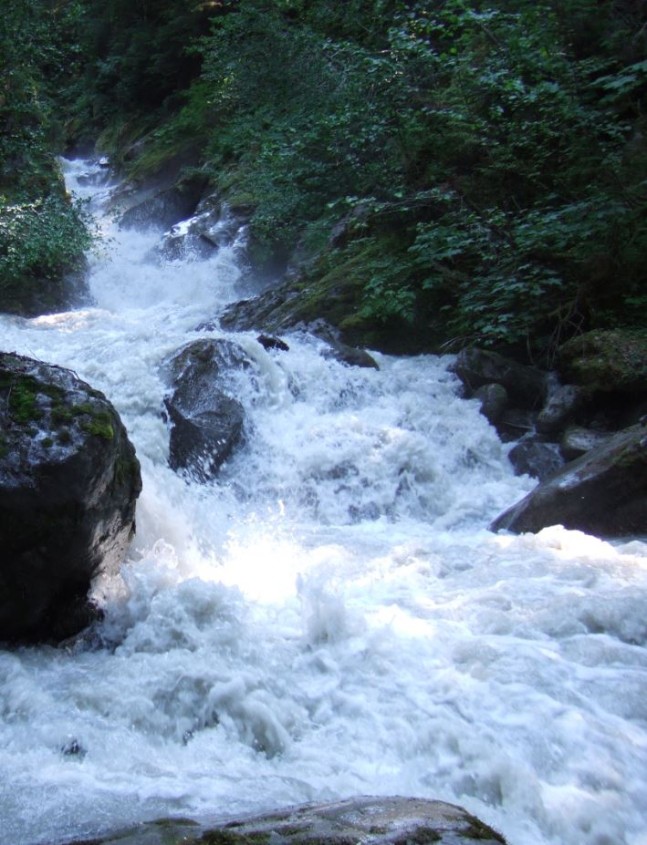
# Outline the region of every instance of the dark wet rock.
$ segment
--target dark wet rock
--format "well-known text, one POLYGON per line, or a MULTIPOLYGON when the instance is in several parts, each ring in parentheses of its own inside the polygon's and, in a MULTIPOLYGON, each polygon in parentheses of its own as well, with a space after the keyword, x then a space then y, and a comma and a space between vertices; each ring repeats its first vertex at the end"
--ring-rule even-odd
POLYGON ((189 218, 194 212, 199 201, 205 182, 198 180, 187 180, 160 191, 153 190, 145 192, 137 197, 137 201, 121 214, 119 221, 119 225, 124 228, 154 227, 165 230, 185 219, 189 218))
POLYGON ((511 449, 508 457, 514 468, 516 474, 526 474, 543 481, 557 471, 562 468, 565 462, 558 444, 541 441, 531 437, 520 441, 511 449))
POLYGON ((207 178, 194 170, 187 169, 195 166, 198 160, 195 150, 187 149, 166 162, 158 172, 135 184, 126 184, 113 195, 111 202, 113 210, 118 217, 120 226, 125 228, 142 227, 153 227, 164 230, 193 215, 207 187, 207 178))
POLYGON ((349 345, 342 340, 339 331, 322 318, 299 327, 304 331, 319 338, 324 341, 326 345, 322 351, 322 355, 326 358, 336 360, 349 366, 378 369, 380 368, 373 356, 365 350, 349 345))
POLYGON ((279 338, 267 335, 260 334, 257 339, 264 349, 269 350, 274 349, 282 351, 289 351, 289 346, 286 342, 279 338))
POLYGON ((221 315, 220 324, 224 329, 233 330, 259 330, 269 333, 275 334, 295 327, 301 321, 299 301, 301 297, 300 291, 288 283, 264 291, 256 297, 239 301, 228 306, 221 315))
POLYGON ((563 455, 566 460, 573 460, 588 452, 605 444, 614 435, 610 432, 598 431, 578 426, 574 426, 567 429, 563 434, 560 444, 560 448, 563 455))
POLYGON ((229 341, 203 339, 191 343, 184 347, 168 361, 167 371, 173 390, 164 402, 171 425, 169 463, 174 470, 188 470, 197 478, 204 481, 214 477, 243 438, 244 412, 241 403, 230 395, 231 383, 228 377, 232 372, 255 369, 254 363, 241 347, 229 341))
POLYGON ((479 400, 481 404, 480 411, 492 425, 495 425, 501 418, 509 403, 508 391, 501 384, 486 384, 477 389, 472 396, 479 400))
POLYGON ((500 384, 506 389, 512 401, 521 408, 538 409, 543 406, 547 392, 547 374, 534 367, 518 363, 497 353, 472 347, 460 352, 451 368, 461 380, 470 396, 481 386, 492 383, 500 384))
POLYGON ((548 383, 548 395, 545 403, 537 418, 536 426, 539 431, 547 434, 556 432, 562 429, 572 420, 588 398, 588 392, 579 386, 570 384, 564 385, 554 380, 550 379, 548 383))
POLYGON ((220 201, 217 197, 212 195, 200 202, 196 211, 196 216, 192 219, 191 231, 213 246, 218 248, 232 244, 247 221, 246 215, 238 210, 234 210, 226 203, 220 201))
POLYGON ((367 368, 379 369, 377 362, 367 351, 350 346, 338 340, 332 339, 328 341, 328 346, 323 353, 325 357, 334 359, 349 366, 367 368))
POLYGON ((516 533, 538 531, 547 526, 557 524, 605 537, 616 537, 647 533, 647 427, 638 425, 614 435, 607 443, 588 452, 539 485, 527 496, 496 519, 492 525, 493 530, 507 529, 516 533))
POLYGON ((87 751, 76 738, 70 738, 61 748, 61 754, 66 757, 72 757, 78 759, 83 759, 86 755, 87 751))
POLYGON ((194 215, 176 224, 166 233, 157 251, 165 260, 172 260, 188 258, 207 258, 223 247, 233 244, 247 220, 240 215, 234 214, 230 207, 212 195, 199 202, 194 215))
POLYGON ((379 369, 377 362, 368 352, 345 343, 341 338, 339 330, 323 319, 304 319, 307 313, 301 305, 299 292, 287 284, 264 292, 254 299, 241 301, 226 309, 220 321, 221 328, 236 330, 260 329, 271 333, 292 329, 299 329, 315 335, 326 341, 328 348, 324 354, 351 366, 367 367, 379 369))
POLYGON ((80 380, 72 371, 13 354, 0 353, 0 611, 0 639, 7 641, 59 641, 71 636, 98 618, 98 609, 86 599, 93 577, 102 570, 114 571, 122 561, 134 530, 135 502, 141 488, 139 464, 120 418, 105 396, 80 380))
POLYGON ((535 432, 536 428, 537 413, 530 410, 517 408, 506 408, 496 423, 496 428, 500 437, 503 442, 510 442, 518 440, 535 432))
POLYGON ((564 380, 599 392, 647 393, 647 336, 643 333, 615 330, 592 331, 573 338, 559 348, 558 366, 564 380))
POLYGON ((207 259, 217 251, 215 246, 190 230, 185 220, 173 226, 164 235, 162 241, 150 252, 150 257, 158 260, 171 261, 190 259, 207 259))
POLYGON ((474 845, 475 841, 488 845, 505 845, 506 840, 498 833, 461 807, 440 801, 397 797, 360 797, 327 804, 315 804, 292 807, 274 813, 228 820, 209 827, 198 825, 188 819, 162 820, 146 824, 92 841, 92 845, 205 845, 345 845, 430 845, 474 845))

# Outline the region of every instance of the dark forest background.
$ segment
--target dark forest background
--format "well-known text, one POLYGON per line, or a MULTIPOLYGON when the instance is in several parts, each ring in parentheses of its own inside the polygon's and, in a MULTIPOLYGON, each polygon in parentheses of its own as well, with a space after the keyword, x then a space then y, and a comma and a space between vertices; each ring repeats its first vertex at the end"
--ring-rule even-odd
POLYGON ((249 214, 252 258, 258 267, 278 276, 296 261, 309 286, 345 285, 354 291, 345 327, 373 327, 385 337, 410 334, 419 350, 455 349, 475 343, 524 352, 545 362, 568 336, 593 328, 645 328, 647 309, 647 114, 647 4, 641 0, 472 0, 221 0, 13 0, 0 19, 0 308, 17 312, 24 286, 54 286, 78 264, 92 237, 83 209, 65 196, 55 153, 105 153, 130 180, 145 180, 172 161, 183 161, 185 175, 200 173, 220 195, 249 214))

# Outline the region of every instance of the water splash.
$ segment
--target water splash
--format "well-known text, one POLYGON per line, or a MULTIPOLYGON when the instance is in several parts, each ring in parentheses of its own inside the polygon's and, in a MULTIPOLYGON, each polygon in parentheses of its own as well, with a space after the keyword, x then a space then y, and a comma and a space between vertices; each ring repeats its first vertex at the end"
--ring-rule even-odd
POLYGON ((647 795, 646 656, 647 545, 640 543, 611 544, 557 527, 521 537, 494 536, 485 529, 491 518, 533 486, 530 479, 514 477, 501 442, 473 403, 460 400, 445 358, 376 356, 380 370, 356 370, 322 356, 322 342, 303 333, 289 336, 290 352, 263 349, 250 332, 227 336, 244 347, 257 366, 234 377, 230 386, 246 409, 246 443, 224 468, 217 482, 198 486, 167 468, 168 432, 162 414, 164 359, 190 339, 223 335, 194 327, 240 295, 236 254, 226 248, 207 261, 158 262, 155 233, 121 232, 101 210, 111 188, 99 168, 80 162, 69 165, 71 185, 83 181, 107 240, 92 261, 92 308, 29 320, 0 316, 5 348, 69 367, 108 395, 121 413, 142 463, 144 490, 137 509, 138 533, 120 577, 95 585, 106 611, 101 650, 35 648, 0 653, 0 814, 4 842, 29 845, 79 838, 158 816, 247 812, 362 793, 419 795, 460 803, 505 834, 512 845, 645 845, 647 795))

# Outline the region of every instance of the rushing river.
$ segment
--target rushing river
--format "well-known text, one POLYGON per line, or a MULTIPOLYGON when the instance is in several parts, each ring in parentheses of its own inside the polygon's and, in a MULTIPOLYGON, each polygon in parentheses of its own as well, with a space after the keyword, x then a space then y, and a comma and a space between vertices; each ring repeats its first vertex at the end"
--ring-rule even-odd
MULTIPOLYGON (((159 370, 165 358, 191 339, 223 335, 194 328, 243 295, 235 243, 208 260, 159 263, 149 257, 160 234, 118 230, 100 210, 105 191, 93 190, 92 200, 105 240, 91 260, 91 308, 27 320, 0 315, 1 348, 69 367, 108 396, 121 414, 142 465, 143 489, 137 509, 137 536, 119 577, 95 585, 106 612, 100 650, 37 648, 0 651, 0 845, 50 845, 158 817, 232 815, 361 794, 424 796, 461 804, 506 835, 511 845, 646 845, 647 833, 647 544, 635 540, 612 544, 556 526, 535 535, 498 536, 486 531, 490 520, 532 487, 530 478, 514 476, 501 443, 474 403, 461 400, 446 358, 376 356, 380 370, 351 368, 323 356, 323 343, 306 333, 289 335, 289 352, 263 349, 252 332, 231 335, 257 363, 254 373, 241 372, 236 394, 247 410, 246 442, 211 485, 192 484, 167 468, 168 432, 160 412, 166 387, 159 370)), ((67 165, 70 187, 82 193, 78 175, 99 168, 73 161, 67 165)))

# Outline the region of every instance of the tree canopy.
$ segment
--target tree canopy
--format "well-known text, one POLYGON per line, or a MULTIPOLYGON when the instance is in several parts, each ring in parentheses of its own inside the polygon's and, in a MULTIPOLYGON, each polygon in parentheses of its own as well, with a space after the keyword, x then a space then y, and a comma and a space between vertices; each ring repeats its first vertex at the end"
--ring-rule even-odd
MULTIPOLYGON (((647 148, 644 137, 647 82, 647 21, 641 0, 591 0, 417 0, 230 0, 203 2, 99 0, 20 0, 15 12, 27 39, 56 17, 54 36, 36 36, 38 61, 25 62, 26 41, 11 43, 10 64, 19 75, 13 85, 32 91, 66 49, 66 74, 55 93, 43 86, 56 112, 59 139, 96 139, 124 162, 132 177, 144 174, 187 147, 195 151, 195 162, 224 196, 251 208, 252 245, 256 261, 276 269, 297 251, 310 284, 347 272, 360 292, 351 320, 393 334, 414 331, 421 349, 475 343, 522 348, 550 357, 558 342, 585 328, 644 324, 647 305, 644 256, 647 248, 647 148), (330 244, 330 229, 343 220, 344 236, 330 244)), ((46 124, 27 110, 19 121, 21 135, 9 157, 46 124)), ((29 96, 30 109, 42 109, 42 99, 29 96)))

